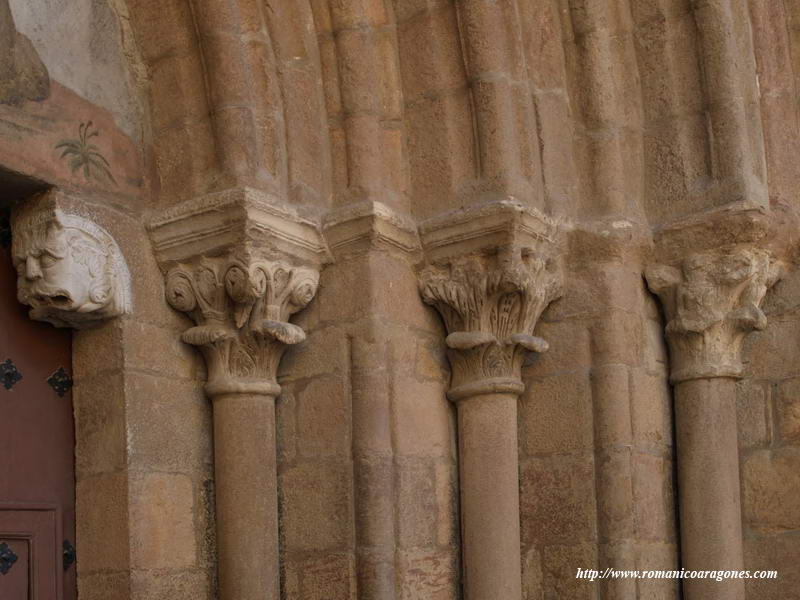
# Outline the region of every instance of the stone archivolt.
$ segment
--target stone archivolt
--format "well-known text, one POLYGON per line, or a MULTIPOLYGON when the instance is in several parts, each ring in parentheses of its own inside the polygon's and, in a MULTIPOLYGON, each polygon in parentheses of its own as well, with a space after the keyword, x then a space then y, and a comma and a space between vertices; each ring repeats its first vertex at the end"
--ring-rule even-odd
POLYGON ((420 288, 423 301, 438 308, 449 333, 445 341, 452 367, 452 380, 449 397, 456 400, 479 393, 504 392, 519 393, 524 389, 519 373, 526 353, 547 351, 547 342, 531 333, 542 311, 558 295, 559 280, 555 261, 533 254, 529 249, 511 248, 493 256, 476 256, 453 259, 445 264, 426 267, 420 274, 420 288))
POLYGON ((288 322, 289 316, 303 309, 314 297, 318 284, 318 273, 312 269, 290 266, 284 262, 260 260, 249 261, 237 260, 230 261, 206 259, 193 266, 180 265, 169 271, 166 278, 166 292, 169 303, 177 310, 187 313, 198 324, 183 333, 181 340, 200 349, 205 357, 209 373, 206 390, 211 396, 222 393, 247 392, 277 394, 280 389, 276 381, 278 363, 286 347, 303 341, 306 336, 301 328, 288 322))
POLYGON ((760 304, 769 288, 777 281, 781 270, 780 265, 771 255, 769 251, 749 246, 736 246, 720 248, 691 254, 677 266, 653 265, 645 271, 649 288, 660 297, 668 320, 666 332, 671 351, 671 380, 675 382, 711 377, 740 377, 742 373, 741 348, 747 333, 766 328, 766 318, 760 308, 760 304))

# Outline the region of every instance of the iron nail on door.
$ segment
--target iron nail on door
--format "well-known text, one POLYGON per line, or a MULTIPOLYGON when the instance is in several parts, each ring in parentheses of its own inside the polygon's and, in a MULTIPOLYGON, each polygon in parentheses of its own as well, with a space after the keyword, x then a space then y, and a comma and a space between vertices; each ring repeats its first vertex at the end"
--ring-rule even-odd
POLYGON ((17 561, 18 557, 8 545, 4 542, 0 544, 0 575, 6 575, 12 567, 17 561))
POLYGON ((6 390, 11 390, 15 384, 23 378, 22 374, 19 371, 10 358, 0 365, 0 381, 6 390))

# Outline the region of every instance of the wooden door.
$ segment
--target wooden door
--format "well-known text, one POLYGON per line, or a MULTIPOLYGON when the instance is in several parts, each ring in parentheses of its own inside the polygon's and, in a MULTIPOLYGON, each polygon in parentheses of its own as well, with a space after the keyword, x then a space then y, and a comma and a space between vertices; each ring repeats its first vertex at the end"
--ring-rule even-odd
POLYGON ((48 324, 31 321, 27 316, 27 310, 16 301, 16 276, 7 241, 0 230, 0 376, 0 600, 76 600, 76 588, 74 550, 75 529, 74 432, 71 393, 71 331, 57 329, 48 324))

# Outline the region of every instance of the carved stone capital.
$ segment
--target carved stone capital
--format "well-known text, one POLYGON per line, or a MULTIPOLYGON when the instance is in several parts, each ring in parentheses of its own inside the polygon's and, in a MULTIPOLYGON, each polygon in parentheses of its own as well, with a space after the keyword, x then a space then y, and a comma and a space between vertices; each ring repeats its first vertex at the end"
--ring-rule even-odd
POLYGON ((172 307, 189 315, 196 325, 183 333, 181 340, 200 349, 206 361, 208 372, 207 393, 212 397, 227 393, 258 393, 276 396, 281 389, 275 380, 280 357, 288 346, 302 342, 306 336, 301 328, 288 322, 289 316, 305 307, 315 295, 318 285, 318 271, 303 267, 293 267, 281 261, 209 259, 204 258, 191 265, 177 265, 166 274, 166 296, 172 307))
POLYGON ((481 209, 473 220, 457 217, 452 220, 452 243, 448 244, 446 226, 437 227, 428 241, 435 241, 434 252, 438 259, 421 270, 419 277, 421 296, 425 302, 434 306, 441 314, 448 332, 446 343, 452 370, 452 380, 448 396, 455 401, 479 394, 500 392, 518 394, 522 392, 521 367, 527 352, 545 352, 549 344, 544 340, 532 335, 533 328, 547 305, 561 294, 561 272, 554 240, 556 225, 541 215, 531 213, 517 205, 503 204, 481 209), (471 252, 463 256, 464 244, 468 244, 471 252), (448 247, 452 250, 452 257, 445 255, 448 247), (533 223, 536 227, 519 227, 533 223))
POLYGON ((660 297, 667 319, 666 332, 670 350, 672 383, 701 378, 718 377, 742 377, 741 350, 744 338, 750 331, 763 329, 766 325, 766 317, 759 307, 767 291, 777 280, 780 272, 780 265, 767 250, 748 244, 722 247, 693 253, 675 265, 652 265, 645 271, 649 288, 660 297))
POLYGON ((315 224, 276 205, 273 198, 257 190, 244 188, 228 190, 187 202, 159 215, 149 226, 157 257, 166 278, 166 297, 172 307, 189 315, 196 325, 183 333, 181 340, 198 348, 204 356, 208 372, 206 391, 212 398, 228 393, 251 393, 275 396, 280 390, 276 377, 279 362, 286 348, 305 339, 304 330, 288 321, 290 316, 304 308, 313 299, 318 286, 320 265, 330 259, 327 247, 315 224))
POLYGON ((89 219, 71 212, 60 204, 60 193, 54 189, 15 207, 12 213, 12 258, 18 274, 17 293, 20 302, 31 307, 30 314, 31 319, 49 322, 58 327, 84 328, 129 313, 131 309, 131 285, 129 272, 123 256, 114 238, 103 228, 89 219))

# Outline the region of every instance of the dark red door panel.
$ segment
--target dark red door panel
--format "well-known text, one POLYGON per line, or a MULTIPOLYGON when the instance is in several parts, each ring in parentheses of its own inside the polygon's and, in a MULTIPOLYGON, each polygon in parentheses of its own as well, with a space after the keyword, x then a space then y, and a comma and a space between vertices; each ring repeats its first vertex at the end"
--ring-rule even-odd
POLYGON ((0 506, 0 544, 5 544, 13 554, 13 563, 6 562, 6 573, 0 576, 0 598, 12 600, 62 600, 64 580, 63 575, 63 561, 61 547, 61 515, 56 507, 11 506, 0 506))
POLYGON ((31 589, 30 584, 30 543, 29 539, 7 538, 0 542, 0 597, 4 600, 30 600, 31 589))
POLYGON ((0 458, 0 598, 4 600, 76 600, 75 565, 63 562, 64 541, 74 545, 74 493, 74 428, 69 376, 71 369, 71 332, 29 320, 26 309, 16 301, 16 275, 11 262, 9 249, 0 247, 0 458), (6 573, 2 575, 2 557, 3 543, 17 557, 6 573))

